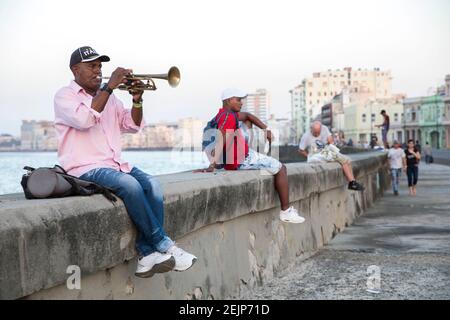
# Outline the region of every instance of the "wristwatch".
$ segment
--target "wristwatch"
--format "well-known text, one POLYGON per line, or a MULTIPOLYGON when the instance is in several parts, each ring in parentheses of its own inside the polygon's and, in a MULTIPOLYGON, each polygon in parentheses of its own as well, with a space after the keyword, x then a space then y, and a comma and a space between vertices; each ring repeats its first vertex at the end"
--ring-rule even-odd
POLYGON ((104 83, 102 87, 101 86, 101 91, 105 91, 109 93, 110 94, 114 93, 113 92, 113 89, 110 88, 107 83, 104 83))

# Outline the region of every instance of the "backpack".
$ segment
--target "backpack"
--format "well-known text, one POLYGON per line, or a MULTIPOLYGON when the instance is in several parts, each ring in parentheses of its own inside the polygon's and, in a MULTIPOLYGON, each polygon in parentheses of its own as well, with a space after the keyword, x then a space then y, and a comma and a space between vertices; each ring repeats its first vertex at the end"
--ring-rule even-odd
POLYGON ((25 194, 26 199, 58 198, 60 197, 75 196, 79 195, 86 196, 94 194, 102 194, 109 200, 113 202, 117 201, 111 190, 92 182, 84 180, 68 174, 62 167, 55 165, 53 168, 43 167, 37 169, 27 166, 23 167, 28 172, 22 176, 21 184, 25 194))
MULTIPOLYGON (((238 117, 236 112, 223 111, 223 112, 219 114, 214 117, 208 122, 203 130, 202 143, 202 149, 206 154, 210 161, 213 156, 213 151, 215 150, 216 142, 216 135, 219 128, 219 123, 221 118, 225 115, 225 120, 223 124, 219 129, 222 129, 227 120, 230 113, 235 117, 236 126, 235 130, 239 129, 239 122, 238 117)), ((215 168, 220 169, 225 166, 222 164, 218 164, 215 168)), ((223 160, 225 164, 226 154, 224 150, 223 155, 223 160)))
POLYGON ((212 150, 215 148, 216 138, 216 133, 219 128, 218 124, 223 116, 225 116, 225 120, 223 124, 220 129, 222 129, 224 124, 225 124, 230 113, 232 113, 235 118, 236 122, 236 126, 235 130, 239 129, 239 122, 238 117, 236 112, 223 111, 223 112, 214 117, 208 122, 203 130, 202 143, 202 151, 208 150, 212 150))

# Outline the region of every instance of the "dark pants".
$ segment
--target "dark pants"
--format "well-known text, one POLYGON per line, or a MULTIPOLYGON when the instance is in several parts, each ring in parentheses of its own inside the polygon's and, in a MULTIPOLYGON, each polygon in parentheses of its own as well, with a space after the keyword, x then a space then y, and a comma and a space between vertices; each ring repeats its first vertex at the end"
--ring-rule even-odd
POLYGON ((418 167, 416 166, 411 166, 413 167, 408 166, 406 172, 407 170, 408 186, 410 187, 414 186, 417 184, 418 178, 418 167))
POLYGON ((382 133, 382 141, 384 145, 385 148, 389 148, 388 143, 387 137, 388 133, 388 131, 389 129, 382 128, 381 135, 382 133))

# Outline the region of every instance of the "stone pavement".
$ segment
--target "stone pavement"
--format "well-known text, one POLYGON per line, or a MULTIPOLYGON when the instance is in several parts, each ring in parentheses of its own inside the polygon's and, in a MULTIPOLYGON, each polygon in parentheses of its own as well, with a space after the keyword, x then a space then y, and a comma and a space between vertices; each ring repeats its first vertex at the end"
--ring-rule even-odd
POLYGON ((450 299, 450 167, 436 164, 421 164, 419 171, 419 179, 416 197, 408 196, 406 174, 402 177, 400 195, 396 197, 389 191, 350 226, 340 233, 326 246, 311 258, 298 262, 269 282, 242 297, 246 299, 432 299, 450 299), (379 270, 380 279, 378 294, 366 290, 371 286, 377 289, 374 270, 379 270))

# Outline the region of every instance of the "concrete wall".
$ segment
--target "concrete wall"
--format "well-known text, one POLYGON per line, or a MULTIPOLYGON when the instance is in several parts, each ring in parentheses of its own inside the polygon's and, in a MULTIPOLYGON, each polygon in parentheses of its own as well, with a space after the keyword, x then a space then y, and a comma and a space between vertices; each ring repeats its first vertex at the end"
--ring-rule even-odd
MULTIPOLYGON (((289 163, 304 162, 308 159, 298 153, 298 146, 296 145, 294 146, 283 146, 273 147, 271 155, 277 158, 283 163, 289 163)), ((344 146, 339 148, 341 153, 346 154, 364 153, 369 150, 361 148, 354 147, 344 146)))
POLYGON ((196 254, 200 260, 187 272, 170 272, 143 279, 134 276, 136 261, 134 247, 135 232, 122 203, 112 204, 100 195, 59 199, 25 200, 21 194, 0 196, 0 299, 34 299, 212 299, 237 297, 241 293, 263 283, 299 259, 307 258, 348 225, 380 196, 389 183, 384 152, 352 155, 355 174, 367 187, 364 193, 348 191, 340 166, 336 164, 311 165, 304 163, 288 164, 291 203, 307 218, 304 224, 286 224, 279 220, 279 203, 273 187, 273 178, 255 171, 223 172, 202 174, 184 173, 160 176, 165 192, 166 230, 183 248, 196 254), (66 282, 70 274, 66 273, 69 264, 81 267, 81 290, 67 290, 66 282))

